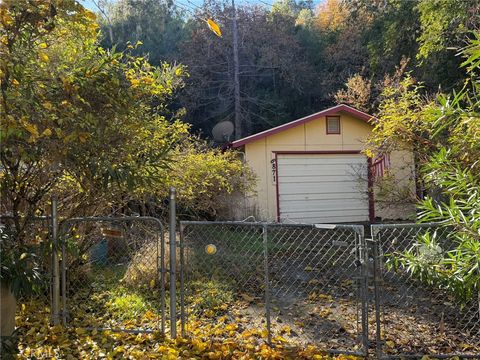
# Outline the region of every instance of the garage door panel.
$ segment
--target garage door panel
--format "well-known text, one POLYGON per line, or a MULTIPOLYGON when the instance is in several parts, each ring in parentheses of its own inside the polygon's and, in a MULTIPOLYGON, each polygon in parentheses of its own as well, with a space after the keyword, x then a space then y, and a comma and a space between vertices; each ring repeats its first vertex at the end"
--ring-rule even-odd
MULTIPOLYGON (((350 175, 345 175, 332 175, 310 176, 304 176, 300 177, 298 176, 290 176, 282 177, 282 184, 291 183, 310 183, 312 184, 324 182, 346 182, 351 183, 353 178, 357 178, 356 176, 350 175)), ((367 181, 359 177, 358 180, 359 182, 363 181, 366 185, 367 181)))
POLYGON ((337 210, 303 211, 298 211, 292 212, 292 214, 288 217, 291 218, 308 218, 315 217, 319 215, 331 216, 344 215, 363 215, 363 209, 352 209, 348 210, 342 209, 337 209, 337 210))
POLYGON ((303 176, 310 177, 317 177, 326 175, 335 176, 357 176, 365 177, 367 173, 365 166, 357 165, 359 166, 346 167, 343 165, 335 165, 335 168, 326 166, 321 168, 320 166, 300 168, 289 165, 284 165, 282 170, 279 169, 279 176, 286 177, 295 177, 301 172, 303 176))
POLYGON ((365 215, 363 210, 356 210, 346 211, 342 210, 342 211, 333 212, 329 211, 315 213, 313 212, 308 212, 292 214, 281 218, 282 222, 312 223, 329 223, 352 222, 358 222, 365 221, 365 215))
POLYGON ((366 179, 367 175, 367 163, 365 155, 345 154, 326 155, 322 154, 296 155, 279 155, 277 164, 280 217, 282 221, 288 221, 312 223, 366 221, 369 213, 367 192, 368 186, 366 179))
POLYGON ((350 162, 346 163, 339 163, 341 164, 335 163, 334 164, 323 162, 315 164, 310 164, 306 161, 305 164, 285 163, 279 159, 279 164, 283 166, 279 170, 282 175, 286 172, 291 171, 297 171, 300 169, 306 171, 310 170, 323 171, 345 171, 345 169, 355 169, 359 168, 364 167, 365 164, 363 162, 359 163, 354 163, 350 162))
POLYGON ((338 156, 334 155, 316 155, 306 156, 290 155, 286 156, 280 155, 278 159, 279 164, 290 165, 298 167, 308 165, 306 166, 317 165, 343 165, 360 164, 364 164, 363 159, 360 158, 361 155, 354 155, 359 157, 359 159, 355 159, 350 156, 347 159, 345 155, 338 156), (292 157, 298 157, 295 159, 292 157))
POLYGON ((307 200, 305 201, 320 200, 331 200, 340 201, 352 199, 352 200, 359 199, 365 199, 367 196, 367 194, 356 192, 346 193, 342 192, 336 193, 326 193, 322 194, 318 193, 311 193, 310 192, 303 194, 286 194, 280 195, 280 200, 285 203, 293 201, 300 201, 307 200))
POLYGON ((324 182, 309 182, 287 183, 282 184, 281 196, 291 194, 310 194, 312 193, 317 194, 340 193, 357 193, 362 190, 366 191, 366 186, 352 182, 343 182, 328 181, 324 182))
MULTIPOLYGON (((307 201, 284 201, 282 207, 282 211, 290 213, 294 212, 311 211, 317 211, 340 210, 345 210, 345 204, 337 200, 311 200, 307 201)), ((361 209, 365 209, 365 199, 357 199, 353 200, 349 199, 348 209, 353 209, 357 210, 361 209)))

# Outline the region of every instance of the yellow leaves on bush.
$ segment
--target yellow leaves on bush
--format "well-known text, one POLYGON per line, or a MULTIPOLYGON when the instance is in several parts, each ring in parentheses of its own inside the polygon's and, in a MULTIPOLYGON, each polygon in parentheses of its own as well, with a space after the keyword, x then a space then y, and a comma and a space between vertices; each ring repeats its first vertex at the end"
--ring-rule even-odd
POLYGON ((78 134, 78 138, 81 143, 85 143, 88 139, 89 138, 89 134, 85 132, 81 132, 78 134))
POLYGON ((14 23, 14 18, 8 13, 6 9, 2 8, 0 8, 0 21, 2 24, 2 25, 6 27, 14 23))
POLYGON ((130 83, 134 89, 135 88, 139 87, 142 85, 155 85, 155 79, 151 76, 140 76, 142 77, 134 78, 130 78, 130 83))
POLYGON ((38 136, 38 132, 37 127, 35 124, 33 124, 26 122, 28 123, 24 123, 24 126, 27 131, 31 134, 35 136, 38 136))
POLYGON ((92 11, 86 10, 84 16, 85 14, 85 17, 91 20, 95 21, 96 19, 96 15, 92 11))
POLYGON ((215 213, 228 201, 226 196, 235 192, 241 192, 250 191, 255 180, 254 174, 249 167, 244 164, 237 154, 233 152, 210 148, 200 140, 194 139, 188 142, 183 142, 181 147, 176 152, 173 157, 172 170, 165 174, 169 183, 177 188, 179 197, 185 208, 190 208, 200 211, 215 213))
POLYGON ((44 63, 48 63, 50 60, 49 56, 44 52, 40 52, 38 56, 39 56, 40 61, 44 63))
POLYGON ((140 80, 138 79, 130 79, 130 82, 133 87, 135 87, 139 85, 140 84, 140 80))
POLYGON ((44 108, 48 110, 52 110, 53 108, 53 107, 52 103, 48 102, 44 102, 43 105, 44 108))

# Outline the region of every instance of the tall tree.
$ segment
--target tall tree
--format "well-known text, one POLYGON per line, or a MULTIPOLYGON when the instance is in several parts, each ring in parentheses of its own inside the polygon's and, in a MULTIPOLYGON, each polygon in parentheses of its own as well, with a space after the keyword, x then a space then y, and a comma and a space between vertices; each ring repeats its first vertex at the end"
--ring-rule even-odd
MULTIPOLYGON (((240 95, 237 107, 244 135, 317 111, 334 103, 334 95, 351 77, 358 75, 372 86, 372 92, 367 104, 362 100, 363 108, 375 111, 377 103, 375 95, 381 92, 383 80, 401 67, 424 84, 423 93, 434 94, 440 89, 447 91, 466 79, 465 69, 459 67, 461 60, 451 48, 463 46, 465 36, 478 27, 478 2, 474 0, 421 0, 417 2, 398 0, 329 0, 323 2, 314 10, 312 1, 278 0, 270 8, 262 6, 240 6, 238 10, 238 45, 240 95)), ((222 120, 234 120, 235 106, 235 76, 233 54, 231 7, 216 0, 208 1, 203 9, 189 2, 171 3, 166 0, 120 0, 108 8, 103 26, 104 37, 103 44, 123 49, 139 40, 145 44, 132 50, 135 55, 147 55, 155 64, 162 60, 188 64, 192 74, 187 88, 177 106, 187 108, 187 120, 207 136, 215 123, 222 120), (206 19, 213 19, 219 23, 223 34, 222 38, 217 37, 207 28, 206 19), (114 40, 112 44, 109 34, 110 29, 114 40)))
POLYGON ((26 0, 3 2, 1 10, 0 46, 1 60, 1 146, 0 155, 1 165, 0 188, 2 200, 1 213, 12 215, 15 221, 15 237, 20 244, 27 234, 26 229, 37 211, 45 210, 47 198, 52 190, 63 193, 71 211, 95 213, 96 209, 122 198, 127 189, 133 193, 155 179, 157 170, 167 165, 169 150, 188 132, 188 126, 177 121, 169 122, 167 106, 173 92, 183 84, 181 67, 172 68, 166 65, 156 69, 143 59, 133 57, 129 54, 105 50, 97 45, 98 27, 95 21, 95 15, 72 0, 31 2, 26 0))
MULTIPOLYGON (((282 103, 281 99, 287 100, 286 92, 292 100, 301 97, 303 91, 312 79, 313 70, 309 65, 300 45, 295 36, 295 18, 287 17, 280 14, 270 13, 262 7, 254 7, 242 6, 237 9, 237 18, 239 42, 238 46, 240 75, 240 101, 243 132, 247 134, 284 122, 287 103, 282 103)), ((219 38, 206 29, 201 20, 192 19, 190 25, 192 29, 191 39, 183 44, 179 58, 191 71, 191 76, 183 98, 184 103, 189 112, 187 118, 197 127, 209 131, 216 122, 224 120, 233 120, 234 95, 233 49, 231 27, 232 11, 230 7, 223 8, 217 4, 198 13, 198 18, 203 19, 212 16, 219 22, 223 32, 223 37, 219 38)))
POLYGON ((163 61, 175 59, 179 45, 184 39, 187 34, 184 29, 184 23, 182 10, 166 0, 121 0, 111 3, 99 4, 103 10, 99 15, 105 33, 102 40, 102 46, 110 48, 114 46, 119 50, 125 50, 129 43, 134 44, 140 41, 144 44, 132 52, 137 55, 148 54, 149 61, 153 64, 159 64, 163 61))

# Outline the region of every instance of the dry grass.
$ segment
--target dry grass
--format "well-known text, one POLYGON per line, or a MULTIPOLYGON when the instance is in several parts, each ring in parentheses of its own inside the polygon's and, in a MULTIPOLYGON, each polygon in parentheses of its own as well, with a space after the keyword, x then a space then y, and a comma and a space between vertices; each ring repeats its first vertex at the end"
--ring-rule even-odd
MULTIPOLYGON (((122 281, 125 285, 133 287, 145 287, 152 288, 157 286, 158 279, 160 278, 161 264, 161 245, 154 238, 150 241, 145 243, 135 254, 128 265, 122 281)), ((164 268, 168 270, 170 266, 170 251, 167 240, 165 244, 164 255, 164 268)), ((165 274, 163 286, 168 287, 169 281, 169 274, 167 271, 165 274)), ((179 267, 180 251, 177 247, 176 262, 177 269, 179 267)))

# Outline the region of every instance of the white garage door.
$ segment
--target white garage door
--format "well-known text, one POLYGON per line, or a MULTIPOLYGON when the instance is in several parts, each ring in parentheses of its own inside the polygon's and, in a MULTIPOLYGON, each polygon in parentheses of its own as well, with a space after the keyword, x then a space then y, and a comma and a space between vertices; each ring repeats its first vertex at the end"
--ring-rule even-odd
POLYGON ((282 155, 278 154, 278 192, 280 221, 284 222, 315 223, 331 223, 369 221, 367 166, 367 158, 362 154, 302 154, 282 155))

